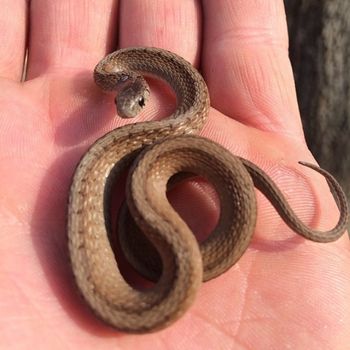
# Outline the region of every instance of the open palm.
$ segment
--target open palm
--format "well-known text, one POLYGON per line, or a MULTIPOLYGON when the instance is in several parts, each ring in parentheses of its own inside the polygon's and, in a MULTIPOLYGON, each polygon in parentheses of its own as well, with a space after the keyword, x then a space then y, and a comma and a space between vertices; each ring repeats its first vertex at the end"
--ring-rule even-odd
MULTIPOLYGON (((324 348, 343 349, 350 341, 348 326, 350 322, 350 251, 347 237, 326 246, 306 241, 289 230, 266 200, 258 194, 259 205, 258 224, 251 246, 239 262, 227 273, 203 285, 194 305, 185 316, 169 328, 158 333, 142 336, 124 335, 108 328, 91 314, 77 294, 69 263, 65 228, 68 191, 75 165, 88 146, 101 135, 126 122, 114 117, 113 98, 100 92, 92 80, 92 68, 106 53, 118 47, 142 45, 166 48, 182 55, 201 69, 210 90, 212 109, 202 135, 219 142, 235 154, 248 158, 266 170, 277 183, 301 219, 310 226, 322 229, 330 228, 336 221, 338 213, 325 182, 320 176, 297 164, 298 160, 313 161, 304 141, 297 105, 289 59, 283 1, 236 1, 224 0, 182 1, 173 0, 143 1, 131 0, 119 2, 119 13, 116 0, 88 0, 32 1, 29 10, 29 55, 27 80, 19 83, 24 53, 26 8, 23 2, 0 0, 2 11, 0 18, 1 32, 0 61, 0 173, 1 184, 0 213, 0 347, 18 349, 34 346, 45 349, 82 348, 153 349, 238 349, 324 348)), ((197 234, 204 233, 213 223, 218 212, 217 203, 206 192, 206 185, 199 183, 176 192, 172 199, 197 234), (191 203, 205 214, 193 215, 191 203)), ((151 103, 137 121, 163 116, 170 112, 170 97, 155 87, 151 103)))

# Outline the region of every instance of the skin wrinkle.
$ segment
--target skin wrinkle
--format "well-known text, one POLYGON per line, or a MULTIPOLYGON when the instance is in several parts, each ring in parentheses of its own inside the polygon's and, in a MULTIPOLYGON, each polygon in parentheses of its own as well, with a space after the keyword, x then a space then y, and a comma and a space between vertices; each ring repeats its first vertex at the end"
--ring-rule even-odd
MULTIPOLYGON (((230 287, 229 291, 224 294, 220 296, 220 303, 223 305, 234 305, 235 313, 228 316, 226 316, 219 314, 219 319, 223 319, 218 326, 220 326, 224 329, 226 334, 231 334, 232 337, 234 337, 238 334, 238 330, 239 326, 244 320, 242 316, 244 312, 245 302, 245 298, 248 286, 247 282, 246 273, 249 272, 249 267, 250 265, 247 261, 247 259, 241 259, 231 270, 227 272, 225 280, 226 280, 226 284, 230 287), (242 284, 240 285, 239 292, 235 291, 235 280, 237 279, 237 275, 242 278, 242 284), (235 293, 239 293, 241 297, 239 303, 234 303, 232 300, 234 299, 235 293)), ((216 307, 213 305, 203 305, 207 307, 208 315, 215 314, 216 307)), ((218 292, 212 293, 211 291, 210 296, 217 296, 218 292)), ((247 252, 250 256, 250 247, 247 252)), ((213 286, 213 281, 210 285, 213 286)))
MULTIPOLYGON (((247 306, 248 294, 250 290, 250 287, 248 287, 252 284, 249 282, 249 278, 251 274, 252 269, 253 265, 254 267, 255 261, 253 257, 252 260, 247 262, 244 270, 246 272, 241 274, 243 279, 244 283, 242 283, 243 287, 243 293, 242 303, 238 319, 238 327, 237 327, 235 335, 239 338, 239 331, 240 327, 244 324, 247 317, 246 314, 248 314, 247 310, 247 306)), ((240 265, 238 265, 238 270, 240 267, 240 265)), ((249 250, 248 253, 249 255, 249 250)))
MULTIPOLYGON (((313 216, 301 216, 304 222, 311 227, 319 227, 323 229, 330 226, 337 219, 336 216, 330 221, 326 214, 329 210, 321 210, 325 204, 318 201, 315 202, 315 195, 322 187, 328 190, 328 187, 324 179, 316 174, 305 173, 303 169, 299 167, 282 165, 281 166, 275 165, 281 170, 278 175, 273 172, 271 168, 271 163, 267 165, 261 162, 261 159, 253 157, 253 161, 263 168, 272 175, 279 187, 286 193, 286 189, 290 188, 294 188, 294 193, 300 193, 296 198, 302 197, 310 200, 304 200, 301 204, 298 200, 294 205, 292 197, 288 199, 293 207, 300 216, 303 213, 313 213, 313 216), (327 222, 328 226, 324 226, 323 222, 327 222), (306 210, 307 205, 311 210, 306 210), (305 190, 307 194, 305 196, 305 190)), ((273 217, 274 209, 270 209, 271 215, 271 220, 273 217)), ((335 207, 335 203, 329 203, 330 207, 335 207)))
MULTIPOLYGON (((275 69, 276 77, 274 81, 267 75, 263 65, 255 64, 255 62, 250 62, 249 66, 245 59, 243 64, 248 68, 242 71, 246 73, 242 80, 243 82, 254 81, 255 83, 245 86, 247 92, 249 92, 250 100, 255 110, 260 111, 259 120, 260 129, 267 131, 281 132, 284 120, 280 116, 284 114, 277 111, 275 116, 268 112, 271 110, 271 105, 276 105, 276 104, 273 98, 266 94, 262 87, 263 87, 269 91, 273 91, 277 89, 279 91, 285 91, 279 84, 280 79, 277 79, 278 75, 277 74, 282 70, 274 68, 275 64, 271 65, 272 69, 275 69), (254 90, 250 89, 254 86, 254 90)), ((278 96, 280 100, 286 93, 281 94, 271 94, 271 96, 278 96)), ((266 56, 268 60, 270 60, 271 54, 269 51, 266 56)), ((289 130, 286 129, 287 133, 290 134, 289 130)), ((272 49, 272 56, 275 53, 272 49)), ((296 136, 300 137, 299 132, 296 136)), ((271 61, 275 61, 272 58, 271 61)), ((301 123, 300 126, 300 131, 301 129, 301 123)))
POLYGON ((27 110, 28 114, 33 117, 33 124, 38 123, 45 126, 44 130, 35 130, 36 140, 37 140, 39 136, 52 143, 52 146, 54 146, 54 141, 52 137, 54 134, 54 128, 52 116, 51 111, 51 88, 54 83, 47 77, 40 77, 35 80, 35 93, 30 89, 33 89, 33 81, 26 81, 21 84, 25 92, 28 92, 22 100, 24 104, 28 99, 28 101, 34 97, 36 101, 35 106, 35 110, 27 110))
MULTIPOLYGON (((319 227, 316 223, 314 215, 306 215, 302 213, 310 213, 316 211, 305 210, 305 208, 301 209, 299 204, 300 202, 293 199, 293 196, 288 195, 287 189, 294 188, 293 194, 297 194, 297 197, 308 198, 310 202, 304 200, 304 203, 312 203, 313 197, 311 188, 308 189, 309 182, 302 174, 300 170, 290 167, 269 164, 269 165, 262 167, 272 175, 276 183, 282 191, 293 209, 303 222, 310 227, 319 227), (276 175, 276 168, 280 172, 276 175), (302 177, 302 183, 300 180, 301 175, 302 177), (304 190, 308 191, 306 195, 304 190)), ((285 223, 279 223, 279 225, 272 225, 273 219, 276 215, 276 211, 268 202, 265 196, 258 197, 261 199, 260 206, 266 210, 260 212, 260 220, 265 220, 267 225, 268 223, 271 228, 271 236, 273 237, 275 232, 277 237, 281 229, 288 230, 288 236, 292 237, 295 235, 290 228, 286 227, 285 223)), ((258 159, 256 161, 258 165, 262 166, 258 159)), ((314 210, 315 204, 310 204, 314 210)))
MULTIPOLYGON (((240 339, 240 330, 244 327, 246 326, 246 318, 245 314, 247 313, 247 305, 249 282, 248 283, 249 278, 245 277, 245 286, 242 300, 240 309, 239 316, 236 323, 236 328, 235 333, 236 339, 240 339)), ((254 262, 255 261, 252 261, 249 267, 249 271, 251 266, 253 266, 254 262)), ((249 276, 250 275, 246 275, 244 276, 249 276)))
MULTIPOLYGON (((337 207, 334 201, 326 204, 316 195, 320 190, 320 189, 324 189, 325 192, 329 192, 329 188, 327 184, 322 177, 319 177, 314 174, 302 173, 301 170, 298 170, 297 175, 301 176, 306 184, 305 189, 308 193, 311 198, 312 196, 312 201, 309 202, 309 207, 313 209, 312 211, 306 211, 314 214, 309 217, 307 223, 313 227, 317 227, 321 230, 331 226, 334 221, 335 223, 338 217, 333 208, 337 207), (327 206, 327 209, 324 207, 327 206)), ((304 205, 304 212, 306 208, 304 205)))
MULTIPOLYGON (((38 303, 37 305, 32 299, 18 283, 12 277, 11 281, 15 286, 17 290, 17 291, 20 295, 22 300, 19 302, 24 304, 23 301, 24 299, 35 311, 35 312, 43 322, 44 319, 46 322, 47 318, 44 317, 44 311, 40 311, 42 310, 42 306, 38 307, 38 303)), ((29 317, 31 316, 26 316, 29 317)), ((17 321, 18 323, 18 318, 17 321)))
POLYGON ((232 42, 238 41, 240 45, 248 47, 253 46, 257 46, 261 45, 263 48, 267 46, 279 51, 282 50, 283 53, 288 52, 288 46, 286 46, 285 41, 282 37, 278 38, 274 35, 273 30, 269 27, 240 27, 239 29, 235 28, 230 28, 225 31, 219 33, 215 36, 210 39, 212 42, 216 42, 219 50, 222 46, 222 48, 226 48, 228 43, 232 44, 232 42))
POLYGON ((207 317, 201 313, 200 313, 197 311, 196 311, 192 314, 194 315, 202 321, 200 322, 203 322, 210 325, 213 325, 215 330, 219 333, 228 337, 228 338, 232 338, 233 336, 233 335, 223 329, 221 329, 219 324, 216 323, 218 322, 211 322, 212 319, 211 319, 209 315, 207 315, 207 317))
POLYGON ((7 221, 10 221, 9 227, 10 227, 15 224, 17 225, 20 224, 24 227, 28 226, 27 221, 27 217, 24 217, 23 212, 26 210, 18 206, 17 203, 12 203, 14 202, 9 201, 8 196, 4 196, 1 200, 1 217, 7 221))
MULTIPOLYGON (((260 111, 259 119, 260 129, 262 125, 264 131, 270 131, 272 125, 274 125, 269 116, 266 115, 261 108, 258 108, 258 104, 260 106, 262 105, 261 96, 256 96, 256 91, 252 91, 250 87, 251 86, 256 86, 256 90, 260 92, 261 91, 259 87, 260 85, 260 81, 265 81, 264 76, 264 70, 262 70, 260 66, 254 64, 250 66, 246 65, 247 69, 242 71, 248 75, 241 80, 244 82, 246 82, 250 80, 255 81, 255 85, 254 83, 250 86, 246 85, 245 87, 249 94, 250 100, 254 109, 257 111, 260 111), (251 68, 251 67, 253 67, 253 72, 251 68)), ((268 79, 267 82, 271 82, 268 79)))

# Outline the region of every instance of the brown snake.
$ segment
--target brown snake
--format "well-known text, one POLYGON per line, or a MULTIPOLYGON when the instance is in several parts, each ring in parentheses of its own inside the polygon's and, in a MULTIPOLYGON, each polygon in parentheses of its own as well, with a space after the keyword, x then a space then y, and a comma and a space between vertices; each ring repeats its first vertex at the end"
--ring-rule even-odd
MULTIPOLYGON (((136 333, 143 333, 162 329, 177 320, 191 305, 201 283, 222 274, 238 260, 247 248, 254 230, 256 218, 255 186, 267 196, 282 218, 294 231, 308 239, 319 242, 330 242, 340 237, 346 229, 348 210, 346 199, 336 180, 324 170, 309 164, 301 163, 321 173, 326 178, 340 211, 340 218, 335 228, 327 232, 314 231, 305 226, 296 216, 272 180, 258 167, 246 160, 234 156, 217 144, 201 137, 188 135, 198 132, 203 126, 209 110, 209 98, 207 88, 202 77, 187 61, 168 51, 152 48, 131 48, 117 51, 104 58, 95 68, 94 77, 97 84, 105 90, 119 90, 116 102, 119 116, 134 117, 143 106, 149 94, 148 86, 141 74, 155 76, 168 82, 176 93, 177 107, 174 113, 166 120, 137 123, 115 129, 98 140, 83 157, 76 170, 70 192, 68 215, 68 229, 69 249, 72 267, 77 284, 84 298, 98 317, 119 330, 136 333), (158 281, 152 288, 145 290, 135 289, 125 281, 118 268, 110 241, 111 229, 110 207, 112 186, 121 174, 130 166, 132 161, 133 172, 129 173, 127 197, 129 210, 136 223, 159 254, 162 265, 158 281), (199 244, 186 224, 173 209, 166 198, 167 185, 171 176, 180 173, 190 173, 202 176, 212 183, 218 194, 221 207, 219 220, 216 227, 208 239, 199 244)), ((137 267, 143 274, 152 276, 152 272, 146 272, 142 262, 137 267)))

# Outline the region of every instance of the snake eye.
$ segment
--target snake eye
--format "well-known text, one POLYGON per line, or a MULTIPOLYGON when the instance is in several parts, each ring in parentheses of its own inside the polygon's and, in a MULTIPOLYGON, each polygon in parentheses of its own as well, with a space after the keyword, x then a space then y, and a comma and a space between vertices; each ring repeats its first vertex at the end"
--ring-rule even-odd
POLYGON ((129 76, 127 74, 121 73, 119 78, 121 82, 124 82, 128 80, 129 78, 129 76))
POLYGON ((145 101, 144 97, 139 97, 138 102, 138 103, 140 107, 144 107, 145 105, 145 101))

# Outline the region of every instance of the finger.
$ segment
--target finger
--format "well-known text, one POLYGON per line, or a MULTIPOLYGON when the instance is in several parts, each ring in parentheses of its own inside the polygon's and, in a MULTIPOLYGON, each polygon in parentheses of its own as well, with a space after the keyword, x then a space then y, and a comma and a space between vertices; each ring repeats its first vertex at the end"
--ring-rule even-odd
POLYGON ((32 0, 30 12, 30 39, 28 73, 28 78, 33 78, 48 71, 65 68, 92 68, 100 58, 110 49, 110 45, 115 42, 114 38, 116 31, 117 0, 59 0, 55 1, 37 0, 32 0))
POLYGON ((199 54, 201 21, 199 1, 193 0, 183 1, 179 7, 179 0, 146 0, 142 1, 136 0, 125 0, 121 2, 120 15, 121 21, 119 38, 121 47, 134 46, 150 46, 162 48, 170 50, 182 56, 193 63, 198 63, 199 54))
POLYGON ((204 0, 203 5, 205 18, 203 67, 209 87, 212 105, 227 115, 245 124, 259 129, 289 134, 294 137, 303 137, 296 97, 293 76, 288 55, 288 40, 283 0, 262 1, 250 0, 242 1, 220 0, 216 1, 204 0))
POLYGON ((26 26, 27 0, 15 0, 11 1, 5 0, 0 0, 0 31, 1 35, 0 40, 0 77, 21 81, 25 51, 26 26))

